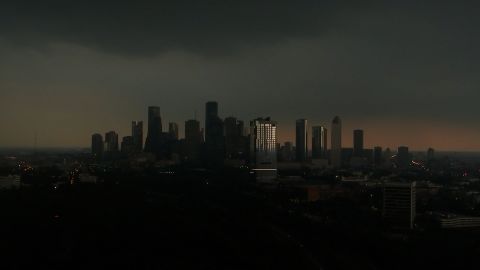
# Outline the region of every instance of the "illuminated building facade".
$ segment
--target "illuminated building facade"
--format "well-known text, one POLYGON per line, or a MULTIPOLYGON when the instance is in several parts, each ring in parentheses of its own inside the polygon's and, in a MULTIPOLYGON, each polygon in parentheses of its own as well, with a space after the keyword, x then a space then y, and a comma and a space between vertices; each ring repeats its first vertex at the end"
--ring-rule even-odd
POLYGON ((250 163, 257 180, 261 182, 268 182, 277 178, 277 150, 276 145, 277 133, 276 128, 277 124, 269 118, 258 118, 250 122, 250 163))

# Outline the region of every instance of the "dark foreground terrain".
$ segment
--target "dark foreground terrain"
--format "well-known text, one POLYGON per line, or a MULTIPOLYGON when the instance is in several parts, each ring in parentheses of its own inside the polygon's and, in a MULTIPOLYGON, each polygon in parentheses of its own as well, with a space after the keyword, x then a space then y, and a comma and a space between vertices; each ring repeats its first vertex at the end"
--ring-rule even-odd
POLYGON ((118 181, 111 179, 99 184, 85 184, 61 185, 56 188, 50 186, 24 187, 14 190, 4 190, 0 192, 0 269, 113 269, 117 268, 138 269, 416 269, 478 269, 479 240, 477 232, 446 232, 397 234, 385 233, 376 218, 362 212, 361 208, 349 202, 324 202, 325 215, 333 217, 333 222, 321 222, 306 218, 302 210, 279 204, 249 184, 212 178, 182 176, 159 179, 130 179, 118 181))

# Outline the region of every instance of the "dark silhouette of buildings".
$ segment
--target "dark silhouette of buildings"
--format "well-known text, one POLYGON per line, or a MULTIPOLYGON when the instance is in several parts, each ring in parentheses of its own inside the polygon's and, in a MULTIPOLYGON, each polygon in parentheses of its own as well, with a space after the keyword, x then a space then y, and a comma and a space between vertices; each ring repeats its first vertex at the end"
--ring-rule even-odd
POLYGON ((308 143, 308 127, 307 120, 305 119, 298 119, 296 122, 296 160, 301 162, 307 160, 308 150, 307 141, 308 143))
POLYGON ((295 159, 295 148, 292 142, 285 142, 284 145, 281 146, 278 154, 279 160, 284 161, 294 161, 295 159))
POLYGON ((427 161, 429 161, 429 162, 434 160, 435 156, 435 152, 433 148, 429 148, 427 151, 427 161))
POLYGON ((364 134, 363 130, 354 130, 353 133, 353 156, 356 157, 363 157, 364 155, 364 134))
POLYGON ((134 153, 136 149, 135 150, 134 137, 132 136, 126 136, 122 138, 121 146, 121 150, 122 154, 129 155, 134 153))
POLYGON ((202 132, 200 128, 200 122, 194 119, 185 121, 185 155, 187 162, 193 163, 197 163, 200 158, 201 148, 202 142, 203 144, 202 132))
POLYGON ((170 137, 174 140, 178 140, 179 138, 179 131, 178 124, 174 122, 170 122, 169 125, 169 131, 170 137))
POLYGON ((103 138, 101 134, 95 133, 97 134, 93 134, 91 138, 91 150, 93 157, 97 160, 101 160, 102 156, 103 158, 104 145, 103 138))
POLYGON ((205 162, 208 167, 214 167, 222 165, 225 153, 224 146, 224 124, 222 120, 218 115, 218 106, 217 102, 210 101, 206 103, 205 130, 205 162))
POLYGON ((245 158, 245 154, 247 151, 246 147, 248 142, 245 136, 243 136, 244 130, 244 125, 243 121, 238 120, 234 117, 227 117, 224 122, 225 128, 225 150, 227 159, 232 159, 245 158))
POLYGON ((321 126, 313 126, 312 129, 312 158, 315 159, 323 159, 327 158, 327 130, 325 127, 321 126))
POLYGON ((143 148, 143 122, 141 121, 132 121, 132 129, 131 134, 132 132, 133 146, 133 151, 137 153, 138 153, 142 152, 143 148))
POLYGON ((382 147, 379 146, 375 146, 373 152, 373 162, 375 166, 380 166, 383 162, 383 152, 382 147))
POLYGON ((332 122, 332 126, 331 131, 332 129, 331 142, 331 165, 336 168, 342 167, 342 126, 341 119, 337 116, 335 116, 332 122))
POLYGON ((409 167, 411 160, 409 152, 409 148, 405 146, 402 146, 398 147, 397 157, 396 158, 398 167, 401 169, 404 169, 409 167))
POLYGON ((160 151, 161 144, 162 124, 160 113, 160 108, 156 106, 149 106, 148 109, 148 127, 147 136, 145 144, 145 152, 148 152, 158 154, 160 151))
POLYGON ((114 131, 110 131, 105 134, 105 152, 109 152, 110 153, 119 151, 118 134, 114 131))

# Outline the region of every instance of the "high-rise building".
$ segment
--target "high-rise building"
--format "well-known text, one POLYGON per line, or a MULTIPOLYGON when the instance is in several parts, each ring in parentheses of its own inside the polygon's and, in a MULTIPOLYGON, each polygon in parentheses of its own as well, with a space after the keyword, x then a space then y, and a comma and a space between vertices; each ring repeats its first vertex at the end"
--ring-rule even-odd
POLYGON ((222 120, 218 116, 218 102, 211 101, 206 103, 205 130, 205 146, 206 150, 205 154, 206 159, 205 162, 208 167, 217 167, 222 165, 225 153, 224 146, 224 125, 222 120))
POLYGON ((363 130, 354 130, 353 133, 353 139, 354 137, 353 146, 354 144, 353 151, 353 156, 356 157, 363 157, 364 155, 364 134, 363 130))
POLYGON ((200 144, 202 141, 202 136, 200 126, 200 122, 192 119, 193 120, 187 120, 185 123, 185 138, 186 142, 192 142, 200 144))
POLYGON ((397 156, 396 158, 398 167, 402 169, 408 168, 408 167, 410 164, 411 160, 409 152, 409 148, 405 146, 401 146, 399 147, 398 148, 397 156))
POLYGON ((326 158, 327 154, 327 130, 325 127, 321 126, 313 126, 312 129, 312 158, 315 159, 321 159, 326 158))
POLYGON ((338 168, 342 166, 342 127, 341 119, 337 116, 335 116, 332 122, 331 135, 331 165, 336 168, 338 168))
POLYGON ((201 145, 203 141, 202 136, 202 132, 200 128, 200 122, 194 119, 185 121, 185 155, 188 162, 192 163, 196 163, 200 160, 201 145))
POLYGON ((383 162, 383 152, 382 147, 378 146, 375 146, 373 152, 373 161, 374 165, 378 166, 382 164, 383 162))
POLYGON ((277 177, 277 167, 276 130, 276 122, 270 120, 270 118, 259 118, 250 122, 250 162, 256 177, 257 181, 271 181, 277 177))
POLYGON ((145 144, 145 151, 152 153, 158 153, 160 149, 161 145, 162 123, 160 113, 160 108, 156 106, 149 106, 148 109, 148 127, 147 136, 145 144))
POLYGON ((210 101, 205 104, 205 141, 213 140, 217 132, 216 127, 218 116, 218 103, 215 101, 210 101))
POLYGON ((308 124, 306 119, 300 119, 296 120, 296 160, 301 162, 307 160, 308 150, 307 141, 308 143, 308 124))
POLYGON ((170 122, 169 125, 169 131, 170 137, 174 140, 178 140, 179 137, 178 124, 174 122, 170 122))
POLYGON ((141 121, 132 121, 132 129, 133 147, 133 151, 137 153, 138 153, 142 152, 143 146, 143 122, 141 121))
POLYGON ((244 126, 243 121, 239 121, 234 117, 227 117, 224 122, 225 130, 225 149, 226 157, 230 159, 234 159, 243 158, 248 149, 245 149, 248 143, 245 136, 243 136, 244 130, 244 126))
POLYGON ((105 152, 117 152, 119 151, 118 134, 114 131, 110 131, 105 134, 105 152))
POLYGON ((132 136, 126 136, 122 138, 121 147, 121 152, 124 154, 130 155, 136 151, 134 141, 134 137, 132 136))
POLYGON ((104 147, 103 142, 103 138, 101 134, 95 133, 97 134, 93 134, 91 138, 91 148, 92 154, 95 159, 99 160, 102 158, 103 154, 104 147))
POLYGON ((391 226, 411 229, 413 228, 416 211, 416 182, 409 183, 395 182, 384 183, 383 194, 383 217, 391 226))

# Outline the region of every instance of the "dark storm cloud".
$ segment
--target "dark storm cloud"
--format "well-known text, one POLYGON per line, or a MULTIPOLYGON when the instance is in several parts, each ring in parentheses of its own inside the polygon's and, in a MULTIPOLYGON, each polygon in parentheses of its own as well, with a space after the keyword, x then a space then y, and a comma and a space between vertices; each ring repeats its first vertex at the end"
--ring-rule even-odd
POLYGON ((371 1, 362 1, 361 6, 354 1, 299 1, 289 0, 273 1, 246 0, 240 1, 223 0, 217 1, 176 0, 170 1, 79 1, 17 1, 1 4, 0 35, 18 45, 31 46, 43 46, 53 42, 69 42, 109 52, 138 55, 144 55, 171 50, 184 50, 203 53, 227 53, 239 47, 267 44, 290 38, 316 36, 327 30, 330 23, 339 12, 348 9, 366 8, 371 1))
POLYGON ((480 21, 477 1, 429 1, 411 0, 393 1, 359 0, 337 1, 263 1, 259 0, 233 1, 81 1, 0 1, 0 110, 0 122, 10 122, 12 127, 0 134, 0 144, 19 145, 29 143, 34 123, 49 123, 38 127, 39 134, 44 134, 45 145, 87 145, 90 133, 116 129, 123 135, 129 133, 128 124, 129 119, 145 120, 145 108, 149 105, 160 105, 164 118, 181 123, 192 116, 195 109, 202 116, 204 101, 218 100, 222 117, 233 115, 245 120, 268 115, 279 121, 280 140, 291 139, 295 118, 308 118, 312 124, 328 124, 334 115, 339 114, 344 121, 346 132, 354 128, 364 128, 384 141, 369 141, 387 145, 408 144, 415 148, 430 146, 433 139, 444 149, 480 149, 479 135, 480 65, 480 21), (439 130, 455 130, 465 138, 451 142, 439 130))

